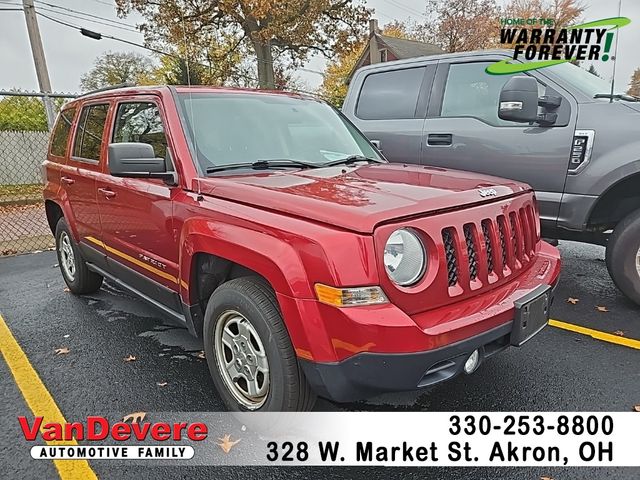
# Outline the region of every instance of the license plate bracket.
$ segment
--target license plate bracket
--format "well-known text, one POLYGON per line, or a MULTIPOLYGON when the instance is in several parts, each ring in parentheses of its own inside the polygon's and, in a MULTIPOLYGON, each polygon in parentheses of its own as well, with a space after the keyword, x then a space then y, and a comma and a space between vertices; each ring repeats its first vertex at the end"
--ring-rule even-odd
POLYGON ((541 285, 530 293, 514 302, 515 310, 515 315, 510 340, 511 346, 521 346, 542 330, 548 324, 550 307, 552 296, 552 289, 550 285, 541 285))

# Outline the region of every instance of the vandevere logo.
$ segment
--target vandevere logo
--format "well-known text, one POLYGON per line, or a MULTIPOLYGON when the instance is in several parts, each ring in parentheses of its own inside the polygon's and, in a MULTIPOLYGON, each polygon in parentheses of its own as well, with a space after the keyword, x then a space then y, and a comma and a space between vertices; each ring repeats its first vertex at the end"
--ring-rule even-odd
POLYGON ((631 20, 626 17, 613 17, 564 28, 554 28, 553 19, 519 19, 503 18, 499 20, 502 26, 500 33, 500 43, 504 46, 513 46, 513 60, 528 60, 524 62, 513 63, 509 60, 501 60, 486 67, 486 73, 497 75, 513 74, 547 67, 571 61, 607 61, 611 58, 610 52, 614 37, 614 31, 629 24, 631 20))

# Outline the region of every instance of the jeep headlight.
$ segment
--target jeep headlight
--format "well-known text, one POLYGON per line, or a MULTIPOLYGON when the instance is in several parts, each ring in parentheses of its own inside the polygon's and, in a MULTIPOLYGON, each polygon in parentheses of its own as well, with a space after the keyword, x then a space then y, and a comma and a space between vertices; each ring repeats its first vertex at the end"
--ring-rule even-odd
POLYGON ((384 250, 384 263, 386 271, 390 279, 399 286, 408 286, 414 284, 422 278, 426 269, 427 258, 424 245, 416 234, 407 228, 402 228, 397 230, 392 233, 386 243, 384 250))

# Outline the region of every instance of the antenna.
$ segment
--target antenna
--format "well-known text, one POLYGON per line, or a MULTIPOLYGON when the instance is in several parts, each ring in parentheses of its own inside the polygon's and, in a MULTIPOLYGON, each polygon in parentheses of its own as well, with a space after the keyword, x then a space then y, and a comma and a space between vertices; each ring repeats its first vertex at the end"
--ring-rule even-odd
MULTIPOLYGON (((618 50, 619 28, 617 33, 616 31, 616 37, 615 42, 613 62, 613 72, 611 84, 611 88, 610 103, 613 103, 613 101, 615 90, 615 80, 617 61, 618 50)), ((622 0, 619 0, 618 9, 618 17, 622 16, 621 15, 621 8, 622 0)))
MULTIPOLYGON (((185 65, 187 76, 188 90, 190 109, 190 121, 193 134, 193 138, 196 161, 198 163, 198 149, 197 142, 196 125, 194 120, 193 101, 192 95, 189 59, 189 53, 184 18, 184 10, 181 10, 181 22, 183 33, 183 37, 185 54, 185 65)), ((201 191, 201 185, 199 179, 196 179, 197 185, 197 200, 202 201, 203 199, 201 191)))

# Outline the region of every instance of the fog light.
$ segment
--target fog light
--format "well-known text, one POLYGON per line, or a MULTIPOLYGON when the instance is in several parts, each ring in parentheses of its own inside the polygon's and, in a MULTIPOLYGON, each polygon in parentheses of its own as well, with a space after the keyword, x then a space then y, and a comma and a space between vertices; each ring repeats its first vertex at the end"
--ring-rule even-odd
POLYGON ((477 349, 469 356, 464 365, 464 369, 465 373, 470 374, 474 372, 477 368, 479 364, 480 354, 479 356, 479 351, 477 349))

